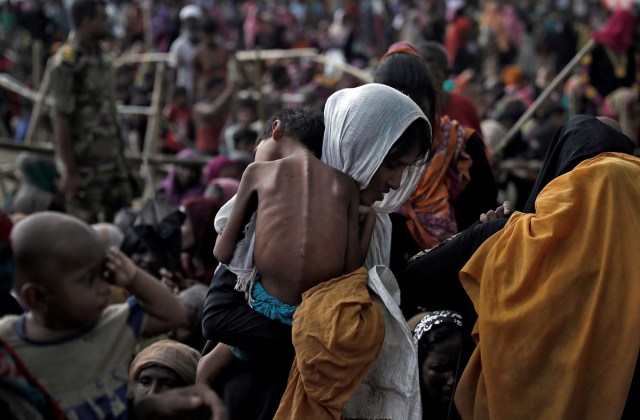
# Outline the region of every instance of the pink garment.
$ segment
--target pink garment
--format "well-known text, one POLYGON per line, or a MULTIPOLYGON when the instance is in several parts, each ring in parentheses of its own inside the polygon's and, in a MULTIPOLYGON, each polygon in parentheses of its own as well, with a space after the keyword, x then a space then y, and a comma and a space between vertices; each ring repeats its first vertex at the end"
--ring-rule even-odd
POLYGON ((628 10, 616 10, 611 16, 602 30, 593 32, 593 38, 600 44, 610 47, 616 54, 623 54, 631 47, 633 39, 633 33, 636 19, 633 13, 628 10))
POLYGON ((208 186, 209 185, 215 184, 219 186, 223 193, 222 202, 221 204, 224 204, 230 200, 237 192, 239 185, 239 181, 233 178, 215 178, 208 182, 208 186))
POLYGON ((256 3, 251 1, 245 3, 246 17, 243 26, 245 49, 253 49, 255 46, 255 40, 258 34, 261 30, 261 25, 258 14, 259 14, 259 9, 256 3))
POLYGON ((220 174, 223 169, 229 166, 235 166, 240 169, 240 173, 247 167, 247 163, 243 161, 238 159, 234 159, 229 157, 220 155, 213 158, 208 162, 204 170, 204 179, 207 184, 211 182, 212 179, 220 178, 220 174))
MULTIPOLYGON (((178 179, 176 165, 172 165, 166 177, 162 182, 162 186, 164 190, 165 197, 165 201, 172 206, 178 206, 185 199, 193 197, 200 197, 204 192, 205 186, 200 177, 197 177, 191 185, 180 185, 178 179)), ((187 160, 202 157, 202 155, 193 149, 184 149, 175 156, 179 159, 187 160)))

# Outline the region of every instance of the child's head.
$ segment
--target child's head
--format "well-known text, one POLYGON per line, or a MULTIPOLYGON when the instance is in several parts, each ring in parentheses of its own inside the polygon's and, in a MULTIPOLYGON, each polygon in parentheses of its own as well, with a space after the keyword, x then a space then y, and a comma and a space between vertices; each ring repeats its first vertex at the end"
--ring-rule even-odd
POLYGON ((174 103, 178 106, 182 106, 186 104, 187 96, 187 91, 185 87, 183 86, 179 86, 175 88, 175 89, 172 96, 173 100, 174 103))
POLYGON ((295 109, 283 109, 272 116, 266 124, 263 132, 258 139, 258 144, 271 138, 282 137, 286 136, 294 139, 304 145, 319 159, 321 158, 324 130, 324 122, 322 116, 312 111, 308 108, 297 108, 295 109), (275 133, 274 132, 275 127, 278 127, 275 133))
POLYGON ((235 112, 235 116, 236 122, 244 125, 248 125, 253 122, 257 119, 257 102, 253 98, 249 97, 241 100, 237 103, 235 112))
POLYGON ((18 223, 12 231, 11 240, 15 258, 15 277, 14 290, 34 314, 34 319, 50 329, 62 329, 86 327, 95 324, 108 304, 110 296, 110 288, 104 277, 105 247, 99 236, 89 225, 78 219, 67 214, 52 212, 40 212, 29 216, 18 223))
POLYGON ((174 340, 187 345, 195 349, 202 349, 206 341, 203 336, 202 329, 202 314, 207 294, 209 288, 202 284, 195 284, 183 290, 178 294, 178 298, 187 310, 187 322, 170 332, 169 337, 174 340))
POLYGON ((414 329, 414 337, 418 344, 418 357, 421 380, 421 390, 423 401, 440 409, 446 410, 451 403, 457 380, 461 343, 461 335, 462 317, 458 312, 446 310, 427 312, 414 329))
POLYGON ((237 152, 247 152, 252 155, 255 145, 257 136, 257 132, 250 128, 246 127, 245 128, 241 128, 234 133, 233 136, 234 147, 237 152))
POLYGON ((135 397, 141 397, 164 392, 171 389, 195 384, 197 363, 200 357, 199 352, 181 343, 171 340, 160 340, 143 349, 132 361, 129 371, 129 379, 136 383, 133 392, 135 397))

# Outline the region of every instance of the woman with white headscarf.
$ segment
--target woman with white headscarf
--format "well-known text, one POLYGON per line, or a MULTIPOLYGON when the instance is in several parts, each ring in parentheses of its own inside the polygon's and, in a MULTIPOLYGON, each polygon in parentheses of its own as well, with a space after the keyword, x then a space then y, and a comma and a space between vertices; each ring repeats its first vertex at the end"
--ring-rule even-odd
MULTIPOLYGON (((420 406, 416 351, 410 332, 398 307, 399 290, 394 277, 385 265, 389 261, 391 225, 388 214, 403 203, 412 192, 423 171, 427 152, 430 147, 430 125, 420 108, 407 96, 392 88, 377 83, 340 91, 330 97, 325 107, 325 130, 322 161, 353 177, 361 188, 361 204, 372 205, 377 214, 376 227, 365 265, 368 270, 368 285, 372 292, 370 299, 380 305, 385 323, 385 333, 380 355, 373 363, 360 387, 346 404, 344 412, 347 417, 387 417, 416 418, 420 416, 420 406), (424 125, 423 135, 403 136, 411 125, 424 125), (380 397, 376 405, 371 400, 372 390, 380 397), (387 365, 391 359, 396 362, 393 366, 387 365)), ((228 272, 222 267, 213 279, 203 316, 203 328, 208 340, 221 341, 269 357, 269 365, 251 366, 252 374, 278 364, 273 361, 284 353, 291 355, 291 332, 282 325, 275 324, 248 308, 242 294, 230 291, 228 272)), ((313 324, 324 330, 335 326, 341 333, 350 325, 337 324, 338 318, 332 316, 332 309, 308 304, 307 310, 295 315, 303 334, 305 322, 324 315, 327 322, 313 324)), ((322 390, 330 391, 332 384, 315 382, 315 394, 307 393, 301 398, 295 392, 283 401, 280 413, 291 413, 301 407, 300 400, 313 405, 324 405, 322 390)), ((334 367, 341 362, 324 357, 317 359, 297 360, 296 367, 304 382, 305 369, 334 367)), ((266 400, 267 395, 250 388, 254 395, 249 395, 242 387, 233 394, 240 392, 253 399, 254 411, 241 413, 246 416, 272 418, 274 410, 264 406, 256 414, 256 400, 266 400)), ((287 383, 282 372, 269 370, 271 388, 269 397, 279 399, 287 383)), ((224 206, 216 220, 216 229, 224 225, 230 207, 224 206)), ((227 404, 232 416, 236 416, 234 404, 240 410, 248 410, 247 404, 238 404, 237 400, 227 404)), ((320 340, 329 337, 328 331, 316 331, 320 340)), ((344 398, 328 410, 335 414, 336 408, 345 403, 344 398)), ((225 396, 227 389, 220 392, 225 396)))

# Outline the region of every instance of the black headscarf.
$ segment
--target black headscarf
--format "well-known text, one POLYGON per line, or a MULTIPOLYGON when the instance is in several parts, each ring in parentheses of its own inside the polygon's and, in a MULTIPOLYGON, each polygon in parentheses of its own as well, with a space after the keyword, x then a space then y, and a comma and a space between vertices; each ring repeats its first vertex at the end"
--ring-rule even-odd
POLYGON ((573 169, 584 160, 592 158, 604 152, 619 152, 632 154, 635 147, 634 143, 625 135, 592 116, 578 115, 572 118, 555 132, 544 160, 542 168, 536 180, 533 188, 524 207, 523 211, 529 213, 535 213, 535 202, 538 195, 549 182, 573 169))

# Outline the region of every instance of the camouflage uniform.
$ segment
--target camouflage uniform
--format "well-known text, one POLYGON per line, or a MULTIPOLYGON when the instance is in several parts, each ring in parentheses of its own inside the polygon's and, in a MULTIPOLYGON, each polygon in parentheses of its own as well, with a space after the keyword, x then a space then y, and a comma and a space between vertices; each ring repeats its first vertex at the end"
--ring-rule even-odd
POLYGON ((104 51, 96 54, 83 50, 75 41, 71 40, 62 46, 53 58, 50 79, 51 92, 54 99, 53 109, 55 113, 69 117, 71 141, 78 174, 82 180, 77 196, 66 198, 66 211, 90 223, 100 220, 111 222, 115 213, 122 207, 130 205, 133 198, 128 169, 124 159, 124 142, 121 134, 115 99, 115 80, 110 57, 104 51))

